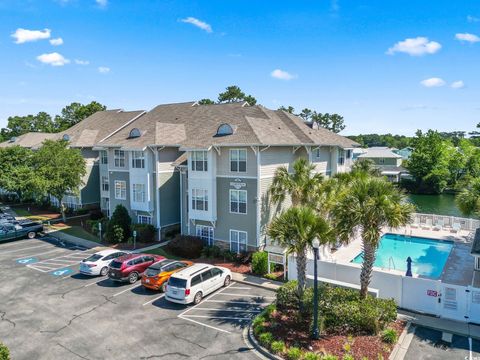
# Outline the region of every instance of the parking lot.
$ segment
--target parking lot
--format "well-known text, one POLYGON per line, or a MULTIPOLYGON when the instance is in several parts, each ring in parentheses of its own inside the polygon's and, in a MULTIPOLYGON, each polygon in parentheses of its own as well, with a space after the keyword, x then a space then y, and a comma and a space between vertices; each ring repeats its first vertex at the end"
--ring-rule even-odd
POLYGON ((144 289, 139 282, 133 285, 116 283, 104 277, 88 277, 78 273, 78 262, 99 249, 88 249, 70 246, 64 247, 54 241, 34 239, 0 243, 0 270, 3 275, 0 290, 0 338, 11 350, 13 359, 186 359, 258 359, 254 351, 247 346, 243 339, 243 329, 262 308, 272 301, 275 294, 271 291, 234 282, 207 297, 197 306, 184 306, 167 302, 161 293, 144 289))

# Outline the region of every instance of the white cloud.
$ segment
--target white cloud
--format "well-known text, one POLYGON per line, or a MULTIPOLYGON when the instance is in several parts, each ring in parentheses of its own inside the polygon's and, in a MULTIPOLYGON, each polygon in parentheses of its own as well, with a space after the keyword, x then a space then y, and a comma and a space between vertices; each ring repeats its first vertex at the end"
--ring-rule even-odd
POLYGON ((37 60, 45 64, 48 64, 52 66, 63 66, 66 64, 70 63, 70 60, 67 59, 62 55, 56 52, 52 52, 54 53, 48 53, 37 56, 37 60))
POLYGON ((280 69, 276 69, 272 71, 270 75, 274 78, 282 80, 291 80, 297 77, 296 75, 293 75, 287 72, 280 69))
POLYGON ((463 81, 461 80, 457 81, 455 81, 451 84, 451 88, 456 89, 460 89, 465 87, 465 85, 463 81))
POLYGON ((28 42, 32 42, 44 39, 46 39, 50 38, 51 34, 51 30, 50 29, 38 30, 29 30, 21 28, 18 28, 15 32, 10 35, 15 39, 15 44, 20 44, 28 42))
POLYGON ((392 55, 398 52, 406 53, 412 56, 422 56, 428 54, 433 54, 439 51, 442 47, 440 43, 433 41, 429 41, 429 39, 425 37, 418 37, 414 38, 408 38, 402 41, 397 42, 394 46, 388 49, 386 53, 389 55, 392 55))
POLYGON ((98 68, 98 72, 102 74, 104 74, 109 73, 111 69, 109 67, 101 66, 99 67, 98 68))
POLYGON ((88 60, 84 60, 76 59, 74 60, 75 64, 80 65, 89 65, 90 63, 88 60))
POLYGON ((480 22, 480 18, 474 16, 468 15, 467 17, 467 21, 471 23, 478 22, 480 22))
POLYGON ((436 77, 434 77, 432 78, 426 79, 421 81, 420 83, 425 87, 441 87, 445 85, 446 84, 444 80, 440 78, 436 77))
POLYGON ((468 42, 473 43, 480 42, 480 38, 476 35, 468 33, 457 33, 455 36, 456 39, 463 42, 468 42))
POLYGON ((49 41, 51 45, 56 46, 62 45, 64 43, 62 38, 58 38, 54 39, 50 39, 49 41))
POLYGON ((205 22, 193 17, 188 17, 184 19, 179 20, 184 23, 188 23, 193 25, 209 33, 212 33, 213 31, 211 25, 205 22))
POLYGON ((95 0, 98 6, 102 7, 106 7, 108 4, 108 0, 95 0))

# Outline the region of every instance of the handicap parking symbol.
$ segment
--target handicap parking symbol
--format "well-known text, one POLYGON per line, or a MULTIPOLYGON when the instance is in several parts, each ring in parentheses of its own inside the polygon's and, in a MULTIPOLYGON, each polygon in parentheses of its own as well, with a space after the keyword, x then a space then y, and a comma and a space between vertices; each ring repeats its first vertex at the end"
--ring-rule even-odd
POLYGON ((55 276, 63 276, 68 275, 74 272, 73 271, 73 270, 69 268, 61 268, 63 269, 58 269, 49 273, 52 275, 55 276))
POLYGON ((17 263, 25 265, 34 263, 38 262, 38 259, 34 257, 30 257, 28 258, 17 259, 16 261, 17 263))

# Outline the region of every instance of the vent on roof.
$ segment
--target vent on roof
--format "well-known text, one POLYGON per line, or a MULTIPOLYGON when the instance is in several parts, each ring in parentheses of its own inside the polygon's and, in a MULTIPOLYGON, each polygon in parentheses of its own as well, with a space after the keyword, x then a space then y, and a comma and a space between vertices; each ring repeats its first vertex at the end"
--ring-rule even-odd
POLYGON ((234 129, 230 124, 224 123, 219 126, 217 130, 216 136, 224 136, 231 135, 234 133, 234 129))
POLYGON ((70 141, 70 136, 68 134, 64 134, 62 137, 63 140, 66 141, 70 141))
POLYGON ((17 138, 18 137, 11 137, 9 141, 11 143, 16 142, 17 138))
POLYGON ((129 136, 129 138, 137 138, 141 136, 141 133, 139 129, 138 128, 134 128, 130 131, 129 136))

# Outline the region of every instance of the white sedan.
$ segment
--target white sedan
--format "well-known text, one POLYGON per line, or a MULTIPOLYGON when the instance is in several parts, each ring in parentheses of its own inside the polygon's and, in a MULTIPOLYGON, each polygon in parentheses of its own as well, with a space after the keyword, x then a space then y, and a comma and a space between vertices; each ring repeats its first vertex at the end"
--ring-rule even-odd
POLYGON ((80 273, 87 275, 93 275, 91 276, 99 275, 103 276, 107 275, 108 271, 108 267, 113 260, 119 257, 127 254, 127 252, 117 250, 113 249, 108 249, 96 253, 83 260, 80 264, 80 273))

